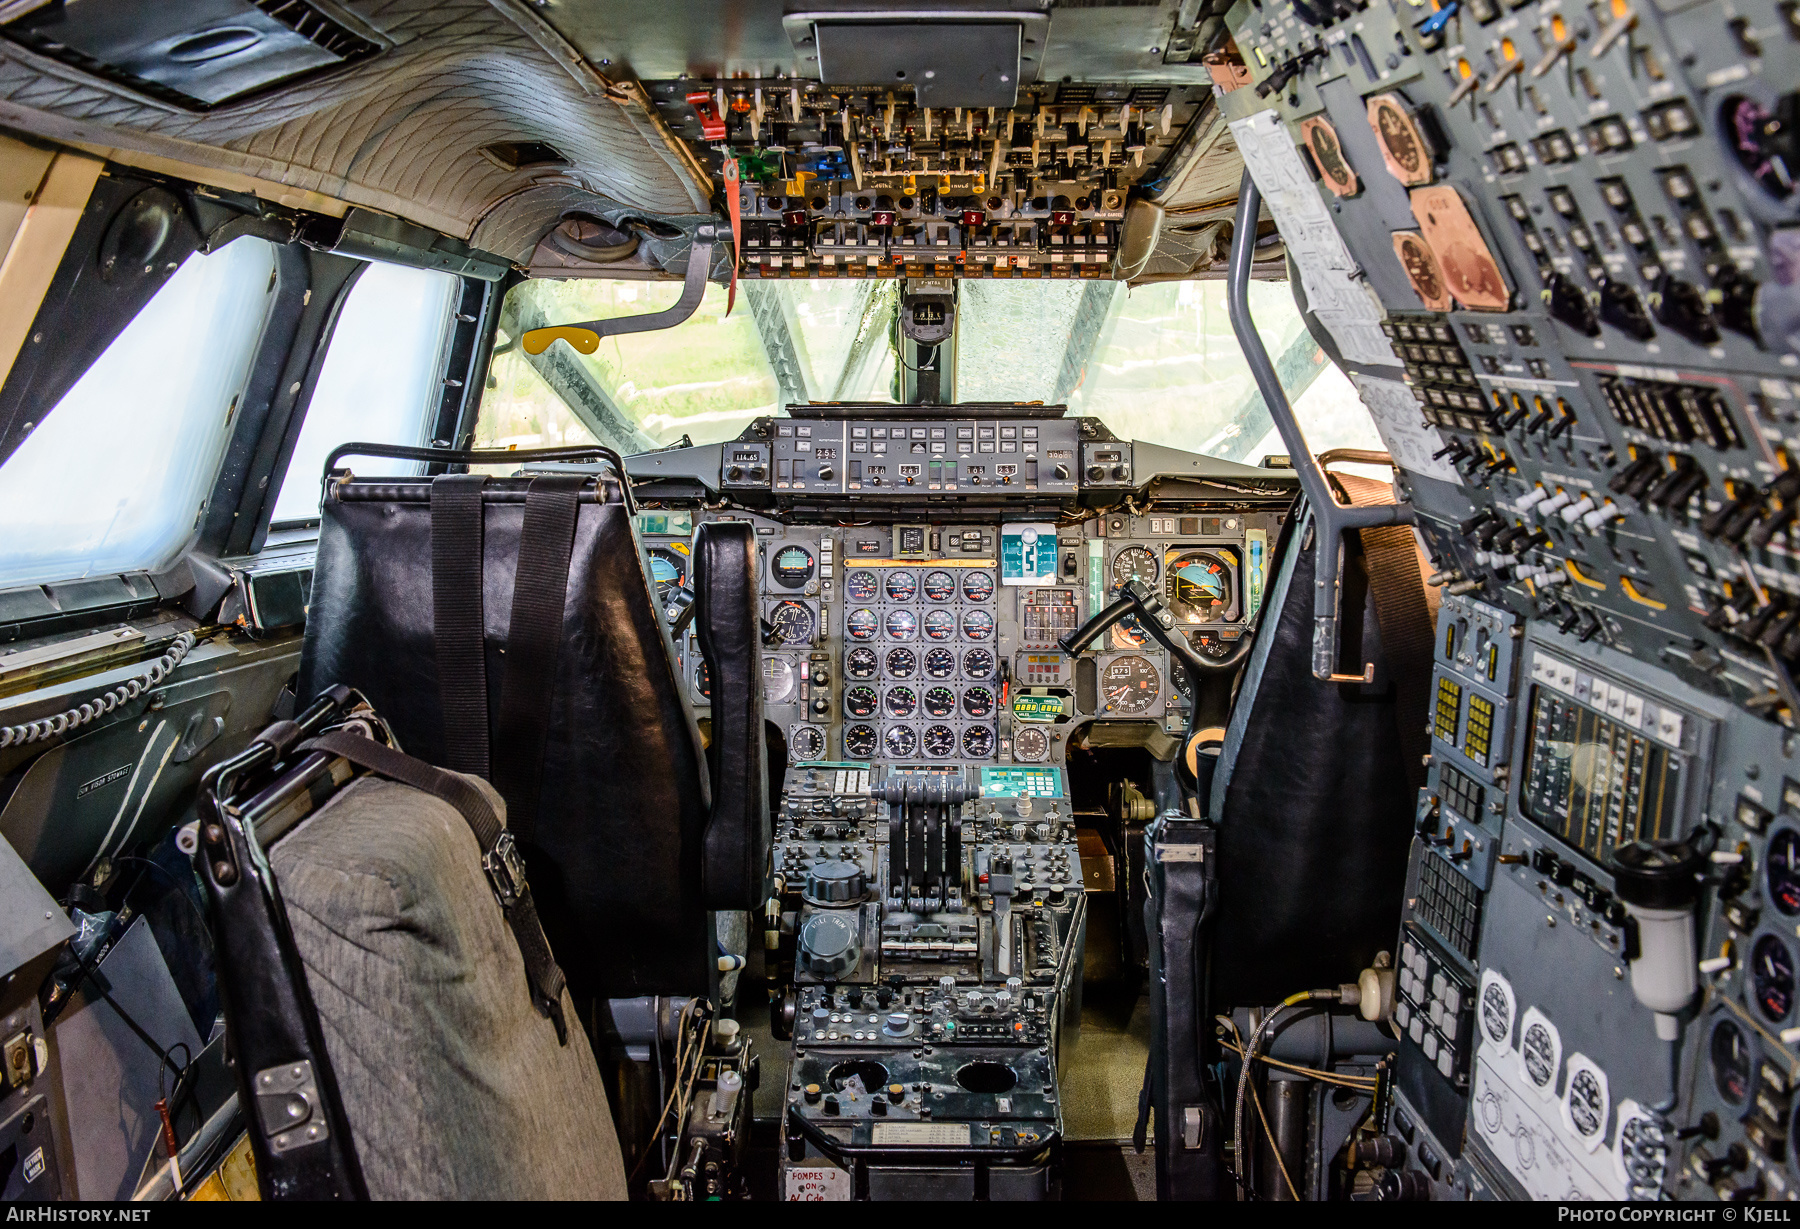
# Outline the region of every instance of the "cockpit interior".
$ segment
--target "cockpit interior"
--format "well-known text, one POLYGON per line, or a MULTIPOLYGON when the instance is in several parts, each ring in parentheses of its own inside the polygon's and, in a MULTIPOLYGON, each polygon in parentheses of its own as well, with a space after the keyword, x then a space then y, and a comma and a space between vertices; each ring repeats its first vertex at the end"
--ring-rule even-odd
POLYGON ((615 0, 0 0, 0 1201, 34 1203, 452 1200, 1767 1202, 1800 1194, 1800 9, 1778 0, 685 0, 648 10, 615 0))

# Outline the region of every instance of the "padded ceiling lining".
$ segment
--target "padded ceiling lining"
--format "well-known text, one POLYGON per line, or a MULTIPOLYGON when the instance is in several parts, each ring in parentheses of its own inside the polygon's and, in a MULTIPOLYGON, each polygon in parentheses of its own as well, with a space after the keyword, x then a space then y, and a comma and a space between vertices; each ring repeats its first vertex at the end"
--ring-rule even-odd
POLYGON ((199 114, 180 111, 7 44, 0 44, 0 122, 42 135, 137 151, 277 182, 393 214, 469 240, 483 217, 499 203, 546 181, 657 215, 706 212, 708 193, 661 134, 657 119, 628 91, 606 89, 519 0, 363 0, 344 6, 397 45, 378 57, 256 100, 199 114), (571 165, 506 170, 478 152, 492 141, 548 141, 571 165))

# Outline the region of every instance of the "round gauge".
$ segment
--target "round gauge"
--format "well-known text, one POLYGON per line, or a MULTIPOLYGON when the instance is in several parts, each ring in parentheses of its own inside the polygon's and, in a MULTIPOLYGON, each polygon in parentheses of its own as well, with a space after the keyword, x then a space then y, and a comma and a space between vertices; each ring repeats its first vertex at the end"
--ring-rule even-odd
POLYGON ((1149 637, 1134 617, 1128 615, 1110 628, 1110 638, 1114 648, 1123 649, 1141 648, 1149 642, 1149 637))
POLYGON ((1712 1030, 1709 1047, 1715 1085, 1722 1098, 1732 1105, 1742 1105, 1747 1098, 1752 1079, 1753 1061, 1749 1044, 1742 1027, 1728 1017, 1721 1017, 1712 1030))
POLYGON ((873 611, 865 608, 859 608, 848 613, 846 617, 846 634, 851 640, 862 641, 872 640, 876 635, 879 625, 879 621, 873 611))
POLYGON ((917 747, 917 737, 915 731, 909 727, 896 726, 887 729, 883 738, 883 745, 888 755, 899 758, 904 758, 913 755, 917 747))
POLYGON ((956 671, 956 656, 950 649, 938 648, 929 651, 924 660, 925 672, 930 677, 938 679, 950 678, 956 671))
POLYGON ((1769 899, 1776 909, 1788 916, 1800 915, 1800 834, 1789 828, 1778 829, 1770 841, 1765 852, 1767 888, 1769 899))
POLYGON ((993 672, 994 660, 992 653, 984 649, 970 649, 963 656, 962 663, 964 675, 972 679, 985 679, 993 672))
POLYGON ((771 565, 771 577, 780 585, 789 589, 799 589, 812 579, 816 569, 815 559, 811 552, 799 545, 790 545, 777 552, 771 565))
POLYGON ((1520 1053, 1528 1080, 1539 1089, 1552 1088, 1557 1074, 1558 1048, 1550 1032, 1544 1025, 1534 1021, 1527 1024, 1521 1036, 1520 1053))
POLYGON ((1049 751, 1049 735, 1039 726, 1016 726, 1013 737, 1013 753, 1015 760, 1023 762, 1040 762, 1047 758, 1049 751))
POLYGON ((885 661, 888 677, 901 678, 911 677, 916 670, 917 662, 915 654, 910 649, 896 648, 888 651, 885 661))
POLYGON ((911 571, 893 571, 886 576, 885 591, 888 598, 894 601, 911 601, 917 592, 917 576, 911 571))
POLYGON ((1756 941, 1751 953, 1751 982, 1754 1001, 1765 1017, 1772 1022, 1784 1021, 1792 1009, 1796 984, 1794 959, 1786 943, 1776 935, 1764 935, 1756 941))
POLYGON ((879 585, 876 573, 866 570, 858 570, 850 573, 845 580, 845 593, 852 601, 871 601, 876 597, 879 585))
POLYGON ((962 585, 963 594, 967 600, 975 602, 985 602, 994 595, 994 583, 991 574, 984 571, 974 571, 964 577, 962 585))
POLYGON ((879 663, 875 651, 864 646, 850 650, 845 659, 846 672, 852 679, 866 679, 873 678, 877 672, 879 663))
POLYGON ((1148 712, 1160 694, 1160 679, 1154 666, 1142 656, 1130 655, 1116 658, 1101 670, 1100 687, 1105 713, 1137 714, 1148 712))
POLYGON ((957 624, 955 613, 944 608, 928 611, 921 626, 927 639, 940 641, 950 639, 954 636, 957 624))
POLYGON ((971 640, 987 640, 992 636, 995 624, 993 615, 983 610, 972 610, 965 612, 962 621, 962 630, 965 638, 971 640))
POLYGON ((1192 701, 1192 685, 1185 666, 1180 661, 1170 658, 1168 674, 1171 686, 1174 691, 1185 700, 1192 701))
POLYGON ((949 571, 935 570, 925 574, 922 580, 922 587, 927 599, 936 602, 943 602, 951 600, 955 597, 957 587, 955 578, 949 571))
POLYGON ((1579 1138, 1592 1139, 1598 1137, 1605 1124, 1610 1109, 1606 1094, 1594 1070, 1584 1066, 1574 1071, 1568 1082, 1565 1100, 1570 1119, 1579 1138))
POLYGON ((983 759, 990 757, 993 753, 994 741, 993 731, 987 726, 973 726, 964 730, 961 741, 964 754, 970 758, 983 759))
POLYGON ((812 643, 815 624, 815 617, 810 607, 804 602, 793 600, 779 602, 771 612, 771 621, 779 632, 783 643, 790 645, 804 645, 812 643))
POLYGON ((765 704, 790 704, 798 695, 800 682, 799 671, 793 662, 783 657, 770 656, 763 662, 765 704))
POLYGON ((1114 558, 1111 574, 1112 584, 1118 590, 1134 579, 1150 587, 1157 582, 1159 570, 1157 560, 1149 549, 1139 546, 1131 546, 1120 551, 1114 558))
POLYGON ((1170 566, 1165 595, 1169 608, 1178 620, 1189 623, 1215 622, 1223 618, 1231 605, 1231 584, 1229 569, 1214 553, 1196 551, 1182 554, 1170 566))
POLYGON ((918 621, 913 611, 905 609, 896 609, 888 612, 885 621, 886 636, 891 640, 911 640, 917 635, 918 621))
POLYGON ((936 686, 926 689, 923 698, 923 702, 926 713, 933 718, 943 718, 951 716, 957 709, 957 698, 955 692, 950 688, 942 686, 936 686))
POLYGON ((986 687, 976 686, 965 689, 961 701, 962 710, 969 716, 976 718, 985 718, 993 712, 995 699, 992 691, 986 687))
POLYGON ((843 735, 843 748, 845 756, 852 759, 865 760, 872 758, 876 751, 878 743, 877 733, 873 727, 860 724, 847 727, 843 735))
POLYGON ((906 686, 896 686, 888 689, 884 699, 884 710, 888 716, 895 718, 904 718, 912 716, 918 706, 918 697, 913 688, 906 686))
POLYGON ((701 699, 710 701, 710 671, 703 658, 697 662, 694 673, 694 690, 701 699))
POLYGON ((874 715, 878 706, 878 697, 874 688, 864 685, 848 688, 844 693, 843 702, 846 713, 855 718, 866 718, 874 715))
POLYGON ((789 744, 791 758, 798 762, 814 761, 823 757, 825 746, 824 734, 818 728, 811 726, 796 726, 790 731, 789 744))
POLYGON ((924 748, 927 754, 936 757, 946 757, 954 754, 957 747, 956 732, 950 727, 942 724, 929 726, 925 731, 923 739, 924 748))
POLYGON ((656 546, 646 552, 650 576, 658 603, 668 611, 675 594, 685 582, 689 561, 672 546, 656 546))

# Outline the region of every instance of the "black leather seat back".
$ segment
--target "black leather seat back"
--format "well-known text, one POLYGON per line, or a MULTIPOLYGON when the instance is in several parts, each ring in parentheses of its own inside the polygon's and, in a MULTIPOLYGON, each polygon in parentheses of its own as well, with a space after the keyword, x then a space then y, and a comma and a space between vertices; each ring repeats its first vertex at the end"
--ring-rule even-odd
MULTIPOLYGON (((546 933, 567 974, 575 1001, 651 994, 707 995, 717 973, 713 922, 702 894, 702 860, 709 805, 707 776, 697 732, 674 671, 667 639, 639 553, 632 519, 610 484, 586 488, 575 517, 560 647, 546 704, 548 724, 536 807, 508 807, 534 816, 517 830, 546 933)), ((325 501, 298 689, 311 696, 339 682, 361 689, 390 723, 406 753, 436 764, 449 763, 435 649, 431 483, 422 481, 334 482, 325 501)), ((489 715, 500 715, 527 479, 492 479, 482 494, 482 602, 489 715)), ((495 764, 494 779, 501 784, 506 766, 495 764)))
POLYGON ((1405 726, 1426 721, 1422 706, 1405 702, 1413 689, 1393 686, 1393 657, 1384 640, 1367 577, 1365 553, 1353 539, 1346 544, 1342 643, 1345 662, 1377 664, 1375 685, 1325 683, 1313 677, 1313 553, 1319 545, 1303 520, 1290 531, 1268 612, 1234 707, 1214 785, 1210 812, 1218 821, 1219 907, 1214 921, 1212 1003, 1217 1007, 1272 1004, 1297 991, 1352 982, 1379 950, 1391 947, 1398 925, 1415 799, 1405 726))
POLYGON ((704 903, 715 909, 759 909, 765 899, 771 828, 768 790, 759 606, 756 587, 757 548, 753 526, 745 522, 713 522, 702 525, 695 537, 694 587, 697 610, 695 626, 711 683, 712 745, 712 812, 706 835, 704 903))

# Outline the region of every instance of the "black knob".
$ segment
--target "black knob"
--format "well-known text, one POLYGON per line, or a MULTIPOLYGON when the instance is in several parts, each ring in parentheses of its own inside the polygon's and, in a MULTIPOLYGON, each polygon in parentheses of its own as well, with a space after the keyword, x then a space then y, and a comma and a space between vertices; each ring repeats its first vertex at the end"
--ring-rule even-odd
POLYGON ((1430 1184, 1425 1175, 1412 1171, 1389 1169, 1375 1190, 1382 1201, 1425 1201, 1430 1199, 1430 1184))
POLYGON ((1053 474, 1056 479, 1065 481, 1070 478, 1070 467, 1065 464, 1059 463, 1054 466, 1053 474))
POLYGON ((761 465, 756 465, 751 467, 749 473, 752 480, 758 482, 765 480, 767 475, 767 470, 765 466, 761 465))
POLYGON ((1713 1111, 1706 1111, 1695 1124, 1680 1129, 1675 1132, 1675 1136, 1679 1141, 1697 1137, 1703 1137, 1709 1140, 1716 1140, 1719 1133, 1719 1119, 1713 1111))
POLYGON ((1091 465, 1087 468, 1086 473, 1088 480, 1096 482, 1103 481, 1106 475, 1106 471, 1105 467, 1098 465, 1091 465))
POLYGON ((822 481, 831 481, 834 477, 834 470, 832 466, 828 465, 821 465, 818 470, 818 478, 822 481))
POLYGON ((828 714, 830 710, 830 703, 828 698, 824 697, 817 697, 812 703, 812 711, 821 715, 828 714))
POLYGON ((741 467, 735 465, 728 468, 726 472, 727 480, 735 482, 741 480, 744 472, 741 467))
POLYGON ((1115 480, 1123 481, 1129 479, 1130 475, 1130 470, 1127 465, 1121 464, 1113 467, 1112 474, 1115 480))

